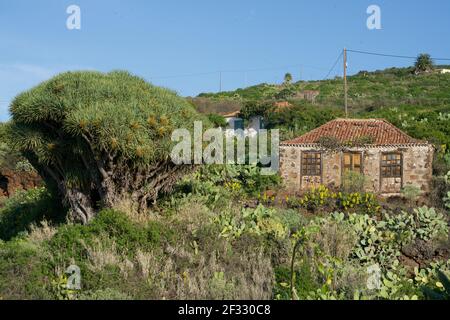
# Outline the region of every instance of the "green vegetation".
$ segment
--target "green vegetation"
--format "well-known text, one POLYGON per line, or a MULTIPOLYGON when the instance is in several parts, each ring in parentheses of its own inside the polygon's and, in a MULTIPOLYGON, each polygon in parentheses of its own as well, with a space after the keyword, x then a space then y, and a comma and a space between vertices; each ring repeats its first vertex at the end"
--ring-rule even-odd
POLYGON ((293 78, 291 73, 286 73, 284 77, 284 83, 285 85, 289 85, 292 82, 293 78))
MULTIPOLYGON (((450 261, 430 259, 426 268, 409 269, 401 263, 406 248, 416 246, 417 241, 432 244, 427 255, 433 257, 442 240, 448 236, 447 218, 438 210, 426 207, 400 213, 380 211, 380 205, 373 195, 356 193, 334 193, 323 187, 317 189, 300 198, 274 199, 263 195, 255 204, 255 189, 265 194, 278 182, 260 175, 258 169, 246 166, 209 166, 179 181, 173 193, 165 197, 147 214, 140 214, 130 205, 123 204, 120 210, 102 210, 89 225, 63 224, 57 225, 41 220, 9 240, 8 234, 1 234, 7 242, 0 242, 0 296, 4 299, 18 298, 37 299, 185 299, 394 299, 422 299, 430 297, 423 292, 430 290, 437 294, 446 294, 438 271, 450 276, 450 261), (82 276, 80 291, 68 288, 68 276, 65 272, 69 265, 78 265, 82 276), (380 269, 380 282, 375 289, 368 285, 371 274, 366 270, 374 266, 380 269), (300 238, 301 243, 294 261, 294 275, 290 271, 293 248, 300 238), (292 275, 294 286, 292 291, 289 284, 292 275), (315 215, 309 214, 313 206, 315 215)), ((23 196, 11 199, 6 212, 10 212, 15 203, 22 203, 22 210, 36 206, 33 201, 23 202, 23 196)), ((27 215, 18 215, 18 219, 28 220, 27 215)))
POLYGON ((212 113, 210 114, 208 114, 208 118, 211 123, 214 127, 222 127, 222 128, 226 127, 227 123, 224 117, 220 115, 212 113))
POLYGON ((403 187, 401 191, 405 199, 406 199, 411 203, 412 203, 417 200, 421 192, 420 188, 414 185, 408 185, 404 187, 403 187))
MULTIPOLYGON (((434 165, 434 187, 428 199, 419 199, 415 186, 404 186, 403 195, 410 202, 388 200, 360 191, 366 180, 360 175, 351 172, 344 176, 344 186, 336 191, 322 185, 301 195, 285 194, 279 175, 263 176, 260 167, 223 165, 202 166, 184 176, 173 175, 167 185, 172 187, 170 192, 141 193, 145 185, 147 192, 156 186, 147 175, 152 166, 164 160, 170 147, 169 130, 187 124, 200 117, 189 103, 169 91, 151 86, 140 79, 121 72, 103 74, 94 72, 62 74, 17 97, 12 106, 13 122, 0 127, 0 160, 2 166, 16 167, 26 157, 46 180, 46 187, 20 192, 0 203, 0 299, 65 299, 69 300, 140 299, 448 299, 450 270, 449 244, 450 176, 450 115, 448 86, 450 77, 429 72, 414 75, 414 69, 393 69, 372 73, 364 72, 349 78, 352 115, 360 117, 384 117, 416 138, 432 140, 438 148, 434 165), (87 199, 86 206, 65 206, 61 199, 70 190, 87 199), (94 213, 87 224, 75 224, 71 217, 76 209, 89 209, 94 213), (101 178, 102 159, 113 157, 112 183, 101 178), (72 265, 78 267, 81 275, 81 289, 72 288, 72 276, 67 272, 72 265), (131 187, 128 175, 144 178, 145 184, 131 187), (111 187, 114 202, 101 197, 102 187, 111 187), (49 177, 51 171, 58 171, 58 177, 49 177)), ((267 84, 218 94, 204 94, 199 100, 212 125, 223 126, 223 117, 215 115, 216 110, 205 111, 211 106, 243 106, 241 113, 246 118, 256 114, 263 115, 269 128, 281 128, 283 138, 294 137, 342 115, 342 95, 341 80, 290 83, 280 86, 267 84), (301 90, 321 90, 315 103, 294 98, 301 90), (277 108, 273 103, 279 99, 287 99, 291 107, 277 108)), ((323 144, 334 145, 330 139, 324 139, 323 144)), ((164 166, 156 176, 167 173, 164 166)))
MULTIPOLYGON (((380 71, 370 72, 363 71, 348 78, 348 92, 350 116, 357 118, 384 118, 414 137, 420 139, 425 139, 439 146, 444 144, 450 149, 450 93, 448 89, 450 85, 450 75, 436 72, 414 74, 415 67, 409 68, 392 68, 380 71)), ((215 93, 204 93, 199 95, 203 101, 208 99, 211 104, 224 104, 228 101, 240 105, 247 117, 252 113, 267 115, 266 124, 267 128, 280 128, 285 139, 300 135, 319 126, 332 119, 344 116, 343 109, 343 98, 342 79, 337 79, 318 81, 301 81, 287 85, 278 85, 262 84, 234 91, 215 93), (320 92, 314 103, 295 97, 295 94, 305 90, 316 90, 320 92), (275 101, 288 101, 292 107, 280 109, 274 106, 275 101)), ((435 69, 444 68, 449 66, 436 66, 435 69)))
POLYGON ((6 200, 0 209, 0 240, 8 240, 20 234, 20 233, 30 231, 31 227, 44 221, 63 222, 65 221, 65 211, 60 202, 56 199, 44 188, 37 188, 19 192, 14 197, 6 200))
POLYGON ((344 210, 347 212, 358 212, 364 214, 374 215, 378 214, 381 208, 377 200, 374 195, 370 193, 350 192, 333 192, 328 188, 324 186, 319 186, 318 188, 314 188, 307 192, 301 197, 287 198, 286 201, 287 206, 291 208, 304 208, 311 212, 318 213, 318 210, 323 210, 326 212, 333 212, 337 210, 344 210))
POLYGON ((440 281, 437 283, 438 288, 442 288, 444 290, 433 290, 427 287, 424 288, 424 291, 425 295, 431 299, 438 300, 450 300, 450 282, 449 277, 444 274, 443 272, 439 271, 438 273, 438 277, 440 281))
POLYGON ((415 73, 417 74, 423 72, 428 72, 432 71, 434 67, 434 63, 429 54, 420 54, 417 58, 416 62, 415 63, 415 73))
POLYGON ((358 192, 362 190, 364 190, 365 185, 367 182, 367 177, 362 174, 361 173, 356 171, 348 170, 343 174, 342 189, 344 191, 348 193, 358 192))
POLYGON ((33 171, 34 169, 31 165, 21 154, 15 147, 14 149, 14 144, 11 140, 8 133, 9 131, 9 125, 4 123, 0 123, 0 169, 6 169, 18 171, 33 171))
POLYGON ((194 121, 201 118, 187 102, 171 91, 153 86, 141 79, 124 72, 113 72, 105 74, 97 72, 67 72, 59 75, 16 97, 10 108, 12 115, 11 131, 12 139, 17 147, 36 169, 53 191, 70 205, 71 215, 75 220, 87 223, 95 214, 99 206, 113 208, 119 200, 130 196, 143 210, 150 201, 155 201, 159 193, 168 191, 175 180, 185 171, 186 167, 174 165, 169 158, 172 143, 169 134, 176 128, 192 129, 194 121))

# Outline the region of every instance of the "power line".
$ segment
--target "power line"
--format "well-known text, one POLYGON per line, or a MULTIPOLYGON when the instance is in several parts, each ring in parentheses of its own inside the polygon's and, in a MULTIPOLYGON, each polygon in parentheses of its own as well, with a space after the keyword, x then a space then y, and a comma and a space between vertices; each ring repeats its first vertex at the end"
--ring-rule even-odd
POLYGON ((328 77, 334 69, 338 63, 343 54, 342 50, 341 52, 333 65, 327 74, 324 78, 323 80, 325 80, 327 77, 328 79, 328 77))
MULTIPOLYGON (((387 57, 399 58, 408 59, 417 59, 417 56, 409 56, 397 55, 381 53, 371 52, 366 51, 356 50, 347 49, 348 52, 371 55, 387 57)), ((432 57, 431 59, 441 61, 450 61, 450 58, 436 58, 432 57)))
POLYGON ((174 78, 191 77, 207 75, 217 74, 221 71, 210 71, 212 72, 195 73, 187 74, 171 75, 165 76, 149 77, 149 79, 165 79, 174 78))
POLYGON ((268 67, 249 69, 237 69, 221 70, 213 71, 198 73, 183 74, 173 75, 161 76, 149 77, 149 79, 165 79, 174 78, 191 77, 209 75, 220 75, 220 73, 243 73, 263 71, 273 70, 277 70, 300 67, 313 69, 320 70, 327 70, 319 67, 312 66, 308 66, 303 64, 297 64, 295 65, 289 65, 273 67, 268 67))

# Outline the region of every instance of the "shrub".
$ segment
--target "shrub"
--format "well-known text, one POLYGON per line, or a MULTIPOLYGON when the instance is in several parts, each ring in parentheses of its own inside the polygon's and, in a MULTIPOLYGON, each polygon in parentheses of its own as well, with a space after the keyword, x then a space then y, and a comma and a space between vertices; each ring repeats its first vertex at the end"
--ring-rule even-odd
POLYGON ((260 102, 256 101, 247 101, 241 110, 240 115, 245 119, 249 119, 254 116, 266 116, 273 108, 272 102, 268 101, 264 101, 260 102))
POLYGON ((216 114, 208 114, 208 118, 211 123, 214 127, 220 127, 224 128, 227 126, 227 122, 225 118, 223 116, 216 114))
POLYGON ((105 289, 95 290, 91 291, 83 292, 77 296, 77 300, 132 300, 132 297, 127 294, 121 292, 114 289, 107 288, 105 289))
POLYGON ((3 208, 0 209, 0 239, 8 240, 16 236, 20 233, 30 231, 32 224, 38 224, 45 220, 58 223, 64 221, 65 217, 65 211, 60 203, 50 194, 46 188, 42 187, 19 192, 5 202, 3 208))
POLYGON ((42 261, 48 257, 47 252, 40 251, 39 247, 22 239, 15 239, 4 243, 0 241, 0 298, 7 300, 34 299, 48 299, 52 297, 46 290, 46 275, 43 271, 43 266, 42 261))
POLYGON ((415 185, 408 185, 404 187, 403 187, 401 191, 402 195, 411 203, 413 203, 421 193, 421 191, 419 187, 415 185))
POLYGON ((342 190, 347 193, 362 192, 360 191, 364 190, 365 184, 367 179, 366 176, 360 173, 355 171, 349 170, 344 173, 343 177, 342 186, 342 190))
POLYGON ((377 200, 374 195, 375 194, 369 193, 362 193, 357 192, 348 194, 342 193, 337 193, 337 202, 339 206, 338 209, 342 209, 346 211, 351 211, 355 209, 360 210, 360 213, 367 213, 371 215, 375 215, 380 211, 380 207, 377 200))
MULTIPOLYGON (((314 270, 309 259, 306 258, 299 262, 295 271, 294 278, 294 282, 295 290, 298 299, 303 300, 307 299, 308 295, 312 292, 317 290, 320 286, 314 273, 314 270)), ((290 281, 291 273, 289 268, 285 267, 279 267, 275 269, 275 278, 274 295, 275 299, 280 300, 287 300, 292 299, 290 288, 290 281)))
POLYGON ((440 208, 446 208, 445 201, 447 194, 450 190, 450 184, 449 184, 445 182, 445 177, 439 176, 433 176, 432 183, 432 187, 429 196, 429 202, 433 204, 435 207, 440 208))
POLYGON ((204 166, 196 173, 183 182, 178 190, 191 192, 192 191, 197 194, 208 196, 211 200, 218 201, 219 195, 223 196, 224 189, 235 195, 239 195, 243 193, 247 195, 256 195, 269 188, 279 185, 281 181, 280 175, 262 175, 260 167, 253 165, 211 165, 204 166))
POLYGON ((447 209, 450 209, 450 191, 448 191, 446 197, 443 198, 444 204, 447 209))
POLYGON ((85 227, 74 225, 68 225, 60 228, 56 234, 48 244, 57 251, 74 250, 73 258, 82 260, 83 252, 79 244, 83 243, 90 245, 99 236, 103 236, 107 239, 112 239, 119 249, 133 252, 140 248, 150 249, 161 245, 165 241, 170 241, 173 237, 173 232, 168 229, 156 221, 152 221, 145 225, 134 222, 127 216, 124 213, 112 210, 103 210, 98 215, 90 224, 85 227))
POLYGON ((354 192, 355 193, 332 192, 326 187, 322 185, 316 188, 313 188, 306 192, 304 196, 300 198, 291 197, 287 199, 287 205, 292 208, 297 208, 302 207, 311 211, 315 211, 321 208, 329 211, 340 210, 345 210, 346 212, 361 211, 361 213, 368 213, 372 215, 377 214, 381 209, 375 196, 370 193, 364 193, 354 192))

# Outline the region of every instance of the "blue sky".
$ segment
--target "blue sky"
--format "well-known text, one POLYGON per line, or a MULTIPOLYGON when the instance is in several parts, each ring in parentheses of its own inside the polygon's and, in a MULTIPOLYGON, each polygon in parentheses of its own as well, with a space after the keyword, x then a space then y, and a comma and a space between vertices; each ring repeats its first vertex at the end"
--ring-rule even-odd
MULTIPOLYGON (((203 0, 176 1, 122 0, 38 0, 0 0, 0 121, 8 120, 8 104, 17 94, 62 71, 86 69, 105 71, 124 68, 156 84, 170 88, 185 96, 219 90, 219 70, 225 70, 222 74, 222 90, 228 90, 263 82, 281 82, 285 72, 291 72, 295 80, 322 79, 327 73, 343 47, 362 50, 414 56, 421 52, 427 52, 436 57, 450 57, 450 1, 389 0, 325 0, 321 1, 291 0, 266 1, 262 0, 229 0, 225 1, 203 0), (381 9, 382 30, 370 30, 366 27, 367 7, 376 3, 381 9), (81 8, 81 30, 66 29, 67 7, 74 4, 81 8)), ((412 63, 408 60, 349 54, 349 72, 379 69, 391 66, 404 66, 412 63)), ((340 63, 331 75, 343 71, 340 63)))

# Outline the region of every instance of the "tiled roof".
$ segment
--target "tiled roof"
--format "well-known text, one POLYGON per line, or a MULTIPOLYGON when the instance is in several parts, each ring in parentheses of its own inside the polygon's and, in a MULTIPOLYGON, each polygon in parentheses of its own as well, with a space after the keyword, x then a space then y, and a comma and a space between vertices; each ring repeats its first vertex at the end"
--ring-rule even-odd
POLYGON ((221 113, 219 114, 226 118, 236 117, 239 116, 240 112, 240 110, 236 110, 238 111, 235 111, 227 113, 221 113))
POLYGON ((331 137, 336 139, 342 143, 353 142, 360 138, 370 137, 373 145, 415 144, 424 143, 424 141, 417 140, 411 137, 384 119, 335 119, 299 137, 281 143, 286 145, 307 144, 317 143, 321 137, 331 137))

